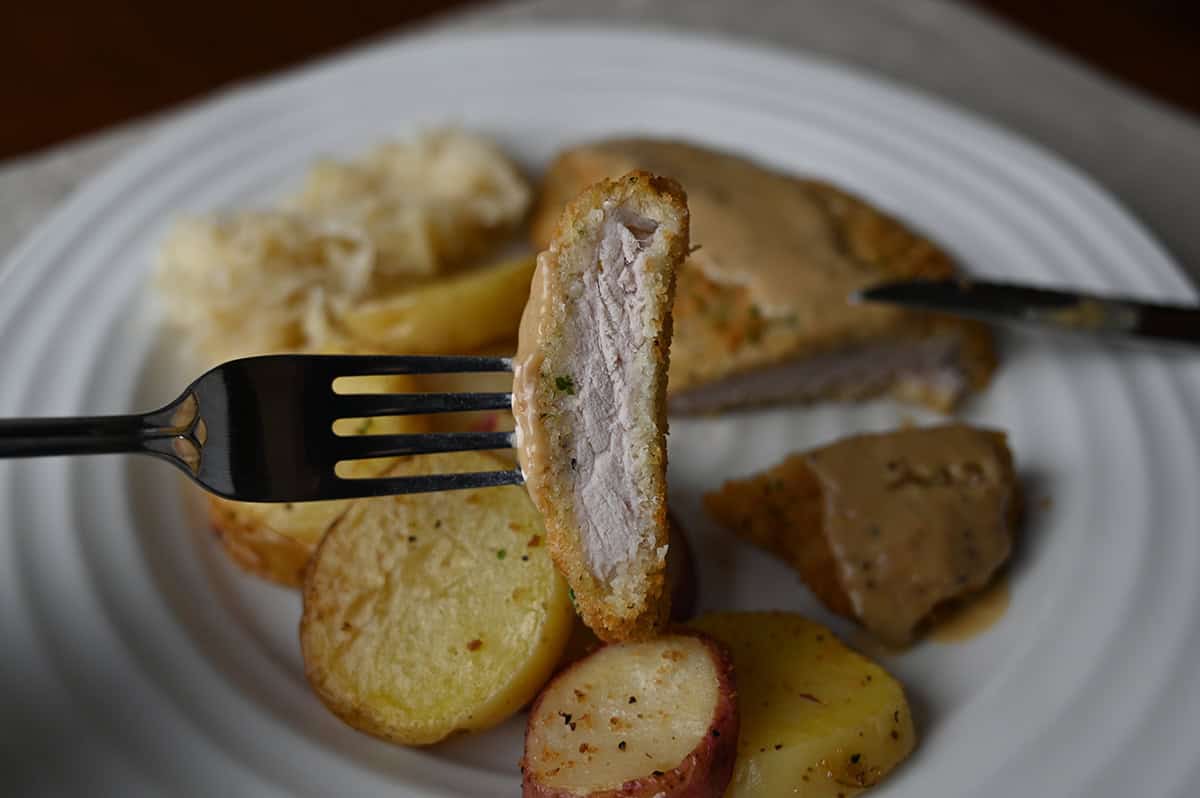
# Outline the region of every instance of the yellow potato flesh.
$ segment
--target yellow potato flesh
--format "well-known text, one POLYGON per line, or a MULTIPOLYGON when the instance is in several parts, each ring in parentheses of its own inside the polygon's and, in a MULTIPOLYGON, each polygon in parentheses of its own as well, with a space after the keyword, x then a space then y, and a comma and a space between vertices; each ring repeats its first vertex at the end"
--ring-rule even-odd
POLYGON ((363 345, 406 354, 459 354, 477 350, 491 343, 515 337, 528 294, 534 266, 533 257, 523 257, 426 284, 387 298, 355 306, 341 317, 340 322, 350 336, 363 345))
MULTIPOLYGON (((482 729, 502 721, 528 702, 542 686, 558 661, 574 622, 567 586, 554 569, 544 545, 541 518, 520 486, 357 500, 332 529, 318 551, 306 580, 301 642, 310 681, 330 708, 355 728, 401 743, 430 744, 459 731, 482 729)), ((490 470, 502 466, 494 456, 464 453, 400 459, 391 476, 490 470)))
POLYGON ((911 714, 901 685, 878 665, 844 646, 828 629, 793 613, 727 613, 708 614, 689 624, 726 644, 732 653, 741 714, 741 731, 733 779, 725 798, 787 795, 808 798, 846 798, 878 782, 912 751, 916 740, 911 714))

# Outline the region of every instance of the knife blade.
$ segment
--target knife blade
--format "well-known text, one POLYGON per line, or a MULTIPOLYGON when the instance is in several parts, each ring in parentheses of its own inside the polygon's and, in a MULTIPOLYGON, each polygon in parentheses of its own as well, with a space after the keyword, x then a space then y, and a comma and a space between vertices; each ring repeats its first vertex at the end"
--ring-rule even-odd
POLYGON ((1067 290, 1042 288, 1015 284, 962 279, 940 281, 900 281, 881 284, 861 291, 851 297, 852 302, 881 303, 989 321, 1037 324, 1078 332, 1108 334, 1200 345, 1200 307, 1149 303, 1121 297, 1095 295, 1067 290))

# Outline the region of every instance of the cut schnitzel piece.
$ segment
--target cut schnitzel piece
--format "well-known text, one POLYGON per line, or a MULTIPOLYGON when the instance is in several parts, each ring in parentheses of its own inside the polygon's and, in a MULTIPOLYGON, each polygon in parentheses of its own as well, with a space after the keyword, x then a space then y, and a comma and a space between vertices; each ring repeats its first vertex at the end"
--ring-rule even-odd
MULTIPOLYGON (((699 590, 698 568, 685 532, 674 516, 669 513, 669 547, 665 570, 666 590, 669 596, 669 620, 671 624, 683 623, 691 618, 696 608, 699 590)), ((578 619, 558 666, 560 670, 577 661, 602 645, 601 641, 591 629, 578 619)))
POLYGON ((823 182, 785 175, 738 156, 675 141, 614 138, 561 152, 545 177, 532 228, 535 246, 543 247, 564 203, 587 184, 637 168, 678 179, 688 194, 694 249, 679 272, 669 391, 671 411, 708 412, 740 405, 824 399, 858 399, 886 393, 942 411, 950 411, 965 394, 985 388, 996 365, 989 332, 978 323, 884 307, 848 305, 848 297, 866 286, 903 278, 945 279, 956 272, 952 260, 935 245, 861 199, 823 182))
POLYGON ((518 454, 530 495, 545 517, 551 555, 573 589, 580 617, 606 642, 650 635, 665 623, 670 605, 664 581, 668 534, 666 491, 666 386, 676 268, 687 254, 689 217, 685 197, 677 183, 640 171, 593 185, 567 206, 545 252, 540 253, 521 327, 514 367, 513 399, 518 454))
POLYGON ((832 611, 855 619, 884 642, 898 645, 910 642, 934 611, 983 589, 1008 558, 1021 506, 1019 486, 1004 433, 960 424, 854 436, 807 453, 796 454, 760 475, 730 482, 705 497, 706 507, 719 523, 739 536, 780 556, 799 571, 801 578, 832 611))

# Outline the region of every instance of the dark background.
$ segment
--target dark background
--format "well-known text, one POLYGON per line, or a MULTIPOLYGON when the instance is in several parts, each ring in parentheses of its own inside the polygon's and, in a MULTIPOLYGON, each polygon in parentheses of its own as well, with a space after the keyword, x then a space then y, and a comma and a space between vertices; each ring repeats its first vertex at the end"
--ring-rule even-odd
MULTIPOLYGON (((485 0, 344 0, 334 3, 300 0, 181 3, 159 0, 104 0, 69 4, 26 1, 8 4, 0 19, 0 159, 28 152, 179 102, 235 80, 274 70, 446 11, 482 4, 485 0)), ((1160 99, 1200 115, 1200 0, 976 0, 975 4, 1023 30, 1160 99)))

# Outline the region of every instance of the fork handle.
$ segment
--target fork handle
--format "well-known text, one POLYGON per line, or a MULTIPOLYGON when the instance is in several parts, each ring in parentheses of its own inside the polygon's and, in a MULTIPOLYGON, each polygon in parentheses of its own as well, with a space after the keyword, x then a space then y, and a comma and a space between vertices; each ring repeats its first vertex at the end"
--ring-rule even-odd
POLYGON ((160 437, 162 429, 150 421, 150 416, 136 415, 88 417, 34 418, 0 420, 0 458, 140 452, 145 451, 148 440, 160 437))

